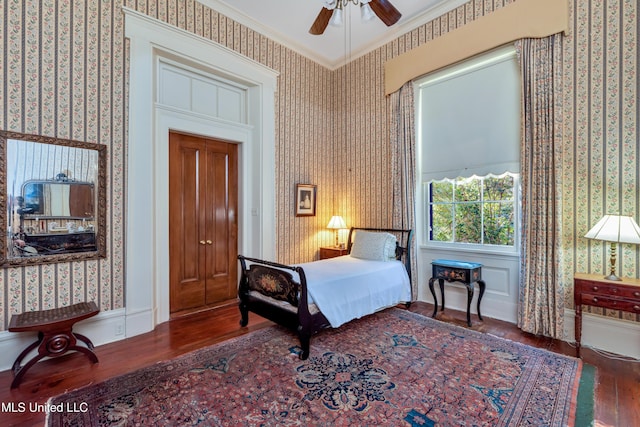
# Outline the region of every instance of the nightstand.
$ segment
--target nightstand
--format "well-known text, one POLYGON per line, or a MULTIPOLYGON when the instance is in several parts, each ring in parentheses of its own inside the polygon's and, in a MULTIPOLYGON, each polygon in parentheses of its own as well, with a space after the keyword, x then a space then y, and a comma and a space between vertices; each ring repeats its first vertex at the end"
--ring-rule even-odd
POLYGON ((581 336, 582 322, 582 305, 585 305, 628 312, 635 313, 640 313, 640 280, 636 279, 624 278, 620 281, 605 280, 602 275, 575 273, 574 278, 575 331, 575 337, 577 352, 577 357, 580 357, 581 336))
POLYGON ((341 256, 346 255, 348 254, 348 250, 345 248, 335 247, 331 246, 333 247, 320 247, 320 260, 325 259, 337 257, 341 256))

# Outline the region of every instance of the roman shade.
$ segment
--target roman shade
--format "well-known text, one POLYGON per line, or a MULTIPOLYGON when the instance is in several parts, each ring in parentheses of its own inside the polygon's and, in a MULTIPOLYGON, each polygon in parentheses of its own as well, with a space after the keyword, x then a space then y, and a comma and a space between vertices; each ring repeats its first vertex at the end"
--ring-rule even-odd
POLYGON ((419 100, 421 161, 423 182, 447 178, 454 179, 458 177, 483 176, 490 174, 499 175, 505 172, 519 173, 520 111, 520 81, 518 68, 515 58, 515 50, 511 45, 453 67, 434 73, 419 82, 419 100))

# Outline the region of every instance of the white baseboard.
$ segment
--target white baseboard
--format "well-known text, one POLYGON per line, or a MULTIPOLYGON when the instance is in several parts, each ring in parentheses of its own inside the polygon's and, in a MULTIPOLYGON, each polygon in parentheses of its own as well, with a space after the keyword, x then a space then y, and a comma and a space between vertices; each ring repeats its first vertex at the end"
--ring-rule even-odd
MULTIPOLYGON (((589 347, 640 360, 640 323, 591 314, 582 312, 582 326, 581 347, 589 347)), ((572 309, 565 309, 565 316, 564 329, 565 341, 575 343, 575 311, 572 309)))
POLYGON ((151 331, 155 328, 154 321, 154 311, 150 309, 142 309, 144 310, 132 311, 127 311, 125 320, 126 330, 126 336, 131 337, 151 331))
MULTIPOLYGON (((95 316, 75 324, 73 330, 88 337, 96 347, 105 344, 121 340, 128 336, 134 335, 126 333, 125 324, 126 318, 124 309, 118 309, 119 310, 104 311, 95 316)), ((37 339, 37 333, 14 333, 3 330, 0 334, 0 371, 11 369, 15 360, 22 351, 37 339)), ((33 355, 29 355, 23 360, 23 364, 27 362, 33 355)), ((36 355, 36 349, 31 354, 36 355)))
MULTIPOLYGON (((591 314, 583 312, 581 346, 590 347, 623 356, 640 359, 640 323, 591 314)), ((517 306, 510 303, 483 299, 481 307, 483 317, 506 321, 510 323, 518 323, 513 313, 517 313, 517 306)), ((575 343, 575 310, 565 308, 564 331, 563 341, 575 343)), ((447 294, 446 308, 466 312, 466 296, 462 294, 457 295, 454 291, 447 294)), ((476 295, 473 300, 471 309, 472 315, 472 322, 476 322, 476 295)), ((430 294, 423 301, 434 304, 430 294)))

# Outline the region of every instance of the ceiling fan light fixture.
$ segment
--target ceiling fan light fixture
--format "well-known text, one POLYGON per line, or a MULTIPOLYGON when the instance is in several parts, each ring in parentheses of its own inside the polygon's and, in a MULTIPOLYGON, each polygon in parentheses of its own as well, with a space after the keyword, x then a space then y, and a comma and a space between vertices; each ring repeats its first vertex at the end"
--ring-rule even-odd
POLYGON ((355 6, 360 6, 361 12, 361 20, 365 22, 377 17, 387 26, 393 25, 400 19, 402 15, 390 2, 390 0, 321 0, 323 5, 319 13, 313 23, 309 31, 310 34, 317 35, 323 34, 328 25, 340 27, 343 23, 343 9, 351 3, 355 6))
POLYGON ((337 2, 337 0, 324 0, 323 3, 324 3, 323 5, 326 9, 331 10, 335 9, 337 2))
POLYGON ((342 12, 342 8, 340 4, 339 6, 334 9, 329 23, 333 26, 342 26, 343 22, 342 12))
POLYGON ((361 13, 361 19, 366 22, 370 21, 374 18, 376 17, 376 16, 368 2, 361 4, 361 9, 360 7, 361 13))

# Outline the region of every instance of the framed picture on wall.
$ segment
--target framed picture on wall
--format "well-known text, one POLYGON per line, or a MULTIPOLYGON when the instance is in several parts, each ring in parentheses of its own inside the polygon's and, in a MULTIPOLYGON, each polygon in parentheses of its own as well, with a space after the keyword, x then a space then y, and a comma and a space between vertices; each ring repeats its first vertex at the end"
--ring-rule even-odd
POLYGON ((297 184, 296 187, 296 209, 295 207, 296 216, 316 216, 316 186, 309 184, 297 184))

